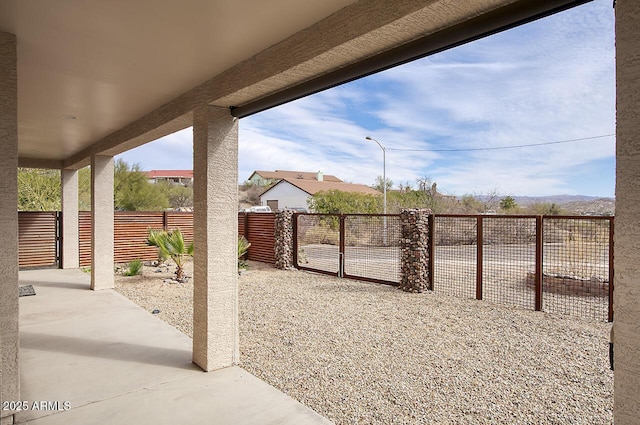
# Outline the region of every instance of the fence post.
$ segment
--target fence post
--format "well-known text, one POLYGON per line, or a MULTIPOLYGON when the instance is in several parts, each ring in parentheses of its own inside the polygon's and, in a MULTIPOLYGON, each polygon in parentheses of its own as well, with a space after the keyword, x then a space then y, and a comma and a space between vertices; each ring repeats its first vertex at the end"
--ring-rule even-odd
POLYGON ((344 272, 345 266, 344 268, 345 246, 345 215, 340 213, 339 218, 339 264, 338 277, 344 277, 344 272))
POLYGON ((542 215, 536 216, 536 249, 535 272, 535 311, 542 311, 543 297, 543 243, 544 239, 543 237, 544 233, 543 228, 544 220, 542 215))
POLYGON ((435 262, 435 214, 430 214, 428 217, 429 232, 428 230, 429 248, 428 275, 429 279, 428 284, 428 289, 432 291, 434 290, 435 262))
POLYGON ((406 209, 401 211, 400 215, 401 229, 401 279, 399 288, 408 292, 422 292, 426 289, 429 289, 430 276, 429 259, 430 255, 429 248, 430 243, 429 238, 429 217, 433 212, 428 209, 406 209))
POLYGON ((477 216, 477 239, 476 244, 477 244, 476 267, 476 300, 483 300, 483 216, 477 216))
POLYGON ((613 308, 614 284, 614 217, 610 217, 609 222, 609 287, 608 314, 608 322, 613 322, 614 313, 613 308))
POLYGON ((294 210, 282 210, 275 213, 274 240, 275 268, 286 270, 294 268, 294 261, 293 248, 294 244, 293 233, 293 222, 294 210))

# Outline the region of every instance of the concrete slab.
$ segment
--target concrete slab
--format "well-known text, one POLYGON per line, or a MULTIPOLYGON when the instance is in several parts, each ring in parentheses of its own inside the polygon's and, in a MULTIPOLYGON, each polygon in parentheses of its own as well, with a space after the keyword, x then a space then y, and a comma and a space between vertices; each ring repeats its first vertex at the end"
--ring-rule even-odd
POLYGON ((77 270, 35 270, 20 272, 20 284, 33 284, 37 296, 20 298, 21 380, 21 399, 28 402, 28 409, 16 414, 16 422, 43 425, 78 423, 91 424, 151 423, 156 424, 200 424, 204 423, 225 424, 327 424, 331 422, 238 367, 205 373, 192 363, 191 339, 176 329, 150 314, 113 290, 89 291, 90 276, 77 270))

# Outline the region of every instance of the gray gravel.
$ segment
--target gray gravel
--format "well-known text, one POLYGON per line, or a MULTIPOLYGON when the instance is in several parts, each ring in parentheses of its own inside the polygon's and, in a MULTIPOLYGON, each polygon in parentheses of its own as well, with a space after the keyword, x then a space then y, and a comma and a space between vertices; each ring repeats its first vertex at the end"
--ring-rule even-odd
MULTIPOLYGON (((250 262, 251 269, 239 278, 241 366, 338 424, 507 424, 612 424, 613 392, 613 374, 608 368, 608 336, 610 324, 539 312, 431 293, 409 294, 395 288, 297 271, 278 271, 260 263, 250 262)), ((169 275, 146 267, 144 277, 116 277, 116 289, 149 311, 160 309, 158 316, 191 336, 192 285, 161 283, 169 275)))

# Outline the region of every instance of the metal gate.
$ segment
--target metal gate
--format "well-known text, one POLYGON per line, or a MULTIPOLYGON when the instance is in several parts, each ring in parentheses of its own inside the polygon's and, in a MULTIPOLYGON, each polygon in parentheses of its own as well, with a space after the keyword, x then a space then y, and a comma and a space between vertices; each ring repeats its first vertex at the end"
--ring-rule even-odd
POLYGON ((298 213, 294 216, 294 264, 299 269, 328 274, 336 276, 392 285, 397 285, 400 280, 400 222, 399 215, 343 214, 324 214, 298 213))
POLYGON ((60 266, 60 224, 61 212, 29 212, 21 211, 18 213, 19 247, 19 268, 34 267, 51 268, 60 266))

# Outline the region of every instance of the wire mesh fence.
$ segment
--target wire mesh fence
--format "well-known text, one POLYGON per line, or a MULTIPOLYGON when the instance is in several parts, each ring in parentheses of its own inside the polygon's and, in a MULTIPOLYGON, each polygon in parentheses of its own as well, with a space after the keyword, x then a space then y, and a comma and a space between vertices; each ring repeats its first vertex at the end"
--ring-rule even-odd
POLYGON ((482 299, 497 303, 583 317, 595 320, 613 320, 611 301, 612 290, 613 217, 525 216, 484 216, 436 215, 434 237, 434 291, 461 297, 482 299))
POLYGON ((295 214, 295 233, 296 265, 298 268, 311 270, 338 275, 340 268, 340 242, 339 215, 319 214, 295 214))
POLYGON ((343 251, 344 277, 348 277, 371 281, 377 281, 396 284, 400 282, 400 240, 401 232, 400 219, 398 215, 345 215, 344 220, 344 247, 343 251))
MULTIPOLYGON (((496 303, 557 313, 575 315, 596 320, 611 320, 613 217, 513 216, 463 215, 436 215, 434 221, 432 258, 434 291, 459 297, 481 299, 496 303)), ((296 214, 296 265, 300 268, 352 278, 384 283, 399 284, 402 278, 401 259, 401 224, 399 215, 363 215, 296 214)))
POLYGON ((432 251, 434 268, 434 290, 446 294, 466 298, 473 298, 476 294, 477 252, 477 242, 478 230, 476 217, 450 215, 452 216, 436 216, 434 234, 434 253, 432 251))
POLYGON ((516 217, 488 216, 478 218, 482 224, 482 289, 483 299, 497 303, 530 308, 535 307, 535 288, 525 284, 527 276, 531 273, 535 274, 536 260, 536 217, 516 217))
POLYGON ((607 217, 575 218, 569 217, 544 217, 544 233, 543 290, 544 294, 543 311, 571 314, 598 320, 611 320, 609 311, 612 257, 611 243, 613 218, 607 217))

